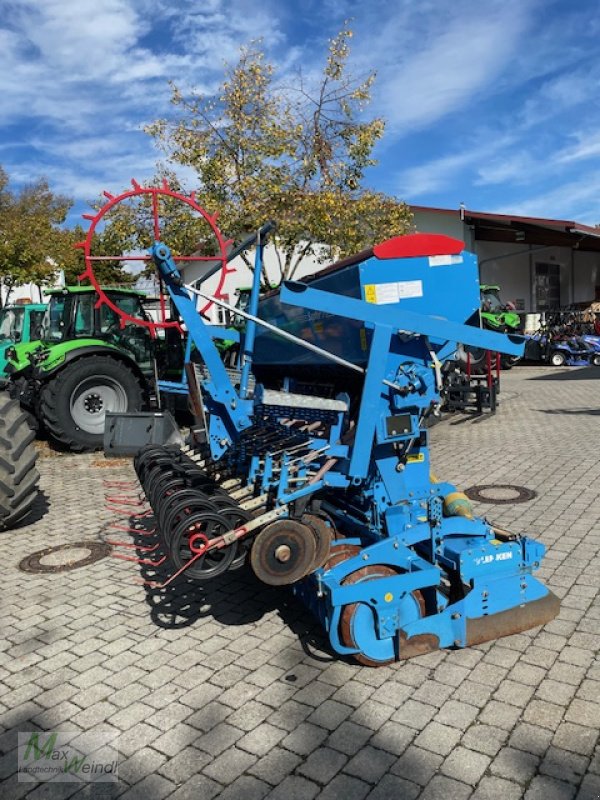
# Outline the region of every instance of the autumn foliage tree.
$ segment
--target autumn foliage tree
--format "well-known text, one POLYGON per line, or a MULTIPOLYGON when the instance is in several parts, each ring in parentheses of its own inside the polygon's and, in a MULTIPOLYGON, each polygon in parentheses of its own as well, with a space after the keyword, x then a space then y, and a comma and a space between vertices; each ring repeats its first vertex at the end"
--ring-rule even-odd
POLYGON ((276 245, 282 279, 292 277, 303 257, 311 255, 322 261, 354 253, 382 239, 407 232, 411 216, 407 206, 395 198, 362 187, 366 169, 375 163, 372 153, 385 128, 382 118, 364 118, 375 76, 374 72, 359 80, 350 73, 348 62, 351 31, 347 25, 330 43, 323 71, 317 78, 299 72, 289 83, 278 81, 273 66, 267 62, 259 43, 242 49, 238 64, 227 69, 225 79, 216 95, 186 94, 173 84, 172 101, 177 113, 174 120, 159 119, 147 128, 172 163, 194 168, 199 178, 201 203, 211 212, 219 211, 221 224, 227 235, 239 239, 272 217, 278 222, 276 245))
POLYGON ((71 241, 68 233, 61 228, 72 204, 71 199, 53 193, 45 179, 40 179, 16 192, 9 187, 9 175, 0 166, 0 281, 6 290, 5 299, 9 297, 13 286, 24 283, 41 283, 51 278, 58 269, 66 254, 69 254, 71 241))

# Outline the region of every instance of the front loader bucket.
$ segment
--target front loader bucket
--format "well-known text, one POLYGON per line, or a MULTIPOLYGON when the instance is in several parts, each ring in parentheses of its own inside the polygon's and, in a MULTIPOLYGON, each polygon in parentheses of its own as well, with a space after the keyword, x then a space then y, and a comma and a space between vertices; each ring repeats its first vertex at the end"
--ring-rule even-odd
POLYGON ((149 444, 182 446, 183 439, 175 420, 170 412, 106 412, 104 439, 104 452, 107 457, 135 456, 142 447, 149 444))

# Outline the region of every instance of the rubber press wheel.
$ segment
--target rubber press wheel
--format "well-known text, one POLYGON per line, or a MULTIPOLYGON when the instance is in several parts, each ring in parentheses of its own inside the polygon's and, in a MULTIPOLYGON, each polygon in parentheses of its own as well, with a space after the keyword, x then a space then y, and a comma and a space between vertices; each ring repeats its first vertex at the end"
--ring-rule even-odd
MULTIPOLYGON (((345 605, 342 611, 339 628, 340 640, 345 646, 359 649, 360 653, 352 655, 357 662, 365 666, 377 667, 386 665, 396 660, 396 648, 395 637, 379 638, 377 634, 375 613, 369 604, 360 602, 345 605)), ((398 575, 396 571, 385 565, 370 565, 353 572, 343 580, 342 585, 360 584, 398 575)), ((400 617, 403 624, 419 619, 425 612, 425 600, 419 591, 405 594, 400 603, 400 617)))
MULTIPOLYGON (((169 544, 169 551, 172 560, 178 570, 185 564, 193 559, 193 555, 190 546, 191 539, 197 534, 202 534, 210 540, 227 532, 227 522, 216 514, 209 511, 192 512, 189 517, 183 519, 174 529, 169 544)), ((237 553, 237 542, 220 549, 214 549, 201 556, 184 571, 183 576, 196 580, 211 579, 223 573, 229 568, 237 553)))
POLYGON ((61 446, 75 452, 95 450, 103 446, 104 427, 106 412, 132 412, 141 410, 143 403, 142 389, 136 375, 125 363, 108 356, 86 356, 72 362, 64 367, 43 386, 41 394, 41 415, 45 426, 52 439, 61 446))
POLYGON ((160 511, 158 517, 159 529, 165 543, 169 544, 173 533, 177 527, 185 518, 198 511, 208 511, 216 513, 209 501, 199 493, 188 490, 175 493, 171 496, 160 511))

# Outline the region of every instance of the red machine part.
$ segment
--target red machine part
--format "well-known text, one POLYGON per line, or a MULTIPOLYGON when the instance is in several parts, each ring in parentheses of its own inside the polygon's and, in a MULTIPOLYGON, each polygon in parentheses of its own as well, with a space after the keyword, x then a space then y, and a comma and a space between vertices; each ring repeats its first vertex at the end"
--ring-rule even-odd
POLYGON ((459 255, 465 246, 464 242, 449 236, 441 234, 415 233, 391 238, 373 247, 373 253, 379 259, 403 258, 442 255, 459 255))
MULTIPOLYGON (((94 263, 102 261, 132 261, 151 262, 151 254, 135 255, 120 254, 110 255, 93 255, 93 239, 99 225, 104 221, 107 214, 119 204, 140 196, 149 196, 151 200, 152 220, 152 234, 155 241, 160 241, 161 231, 161 217, 160 212, 161 198, 171 198, 181 202, 197 213, 199 218, 205 222, 216 243, 217 252, 213 255, 205 256, 173 256, 176 263, 191 261, 221 262, 215 297, 220 297, 228 273, 236 270, 227 266, 227 249, 233 240, 225 240, 216 223, 217 214, 211 215, 199 205, 193 192, 189 196, 171 190, 166 180, 160 187, 145 187, 132 179, 132 190, 114 196, 106 190, 103 194, 108 200, 95 214, 83 214, 84 219, 88 220, 90 224, 85 240, 74 245, 84 250, 85 262, 85 271, 79 276, 79 280, 88 280, 94 287, 98 295, 97 308, 105 305, 120 317, 120 325, 123 329, 128 323, 147 327, 154 336, 157 328, 180 327, 178 321, 166 321, 164 294, 161 289, 161 321, 157 322, 131 316, 111 301, 102 288, 94 272, 94 263)), ((212 300, 199 310, 204 313, 212 306, 212 300)))

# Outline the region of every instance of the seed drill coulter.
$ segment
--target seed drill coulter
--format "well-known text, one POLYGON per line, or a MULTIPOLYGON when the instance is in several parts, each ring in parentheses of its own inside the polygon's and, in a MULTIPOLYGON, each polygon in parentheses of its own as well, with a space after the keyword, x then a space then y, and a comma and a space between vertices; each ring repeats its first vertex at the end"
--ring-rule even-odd
MULTIPOLYGON (((521 338, 488 331, 465 322, 478 318, 479 290, 476 258, 458 241, 442 235, 415 234, 391 239, 325 269, 302 283, 287 282, 262 298, 258 297, 262 258, 268 225, 257 233, 254 280, 243 333, 211 327, 197 310, 199 300, 228 304, 203 289, 185 286, 178 263, 156 225, 151 257, 199 356, 183 382, 162 387, 189 392, 199 421, 186 445, 144 446, 133 462, 154 515, 171 574, 163 586, 182 575, 202 582, 249 562, 257 577, 268 585, 286 585, 318 617, 336 652, 373 667, 445 647, 464 647, 540 625, 557 615, 558 599, 532 575, 542 561, 545 546, 524 536, 496 528, 486 520, 475 517, 464 495, 431 474, 426 420, 439 407, 442 363, 454 356, 458 343, 521 356, 521 338), (214 339, 239 337, 239 365, 234 371, 224 366, 214 339)), ((207 260, 207 274, 225 254, 207 260)), ((155 193, 153 204, 158 207, 162 189, 143 189, 155 193)), ((207 223, 216 231, 215 219, 202 212, 207 223)))

